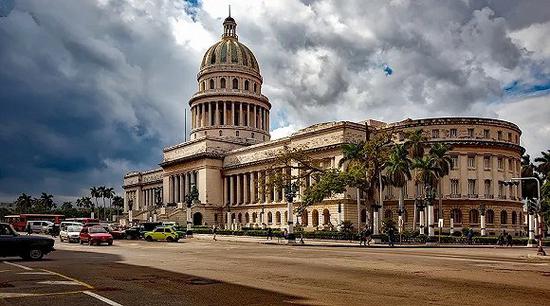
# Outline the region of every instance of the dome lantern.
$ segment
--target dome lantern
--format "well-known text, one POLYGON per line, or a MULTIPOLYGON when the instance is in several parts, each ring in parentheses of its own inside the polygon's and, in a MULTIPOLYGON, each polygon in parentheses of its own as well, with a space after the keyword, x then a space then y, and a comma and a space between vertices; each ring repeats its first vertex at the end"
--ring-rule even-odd
POLYGON ((224 29, 224 33, 222 36, 222 38, 230 37, 235 39, 238 40, 238 36, 236 34, 236 27, 237 25, 235 21, 231 16, 231 7, 229 4, 229 16, 225 19, 223 23, 224 29))

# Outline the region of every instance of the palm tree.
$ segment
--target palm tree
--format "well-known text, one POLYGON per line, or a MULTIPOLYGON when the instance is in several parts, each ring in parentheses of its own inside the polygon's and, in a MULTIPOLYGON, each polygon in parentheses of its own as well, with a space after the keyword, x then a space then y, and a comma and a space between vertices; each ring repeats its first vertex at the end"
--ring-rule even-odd
POLYGON ((417 129, 412 131, 408 132, 407 137, 405 144, 412 158, 421 158, 424 156, 425 148, 425 143, 427 139, 423 134, 423 129, 417 129))
POLYGON ((438 215, 438 219, 442 219, 443 210, 442 209, 442 178, 449 174, 451 168, 452 160, 448 153, 451 148, 450 146, 442 143, 436 143, 431 146, 429 153, 435 165, 438 169, 437 176, 437 181, 439 189, 438 196, 439 204, 438 215))
POLYGON ((399 232, 401 232, 403 228, 401 224, 402 224, 404 207, 404 196, 403 187, 407 184, 407 180, 411 180, 411 165, 412 163, 408 156, 406 147, 402 144, 397 144, 389 156, 389 158, 385 165, 386 167, 386 174, 388 178, 391 185, 399 189, 399 232))
POLYGON ((118 196, 113 196, 112 200, 112 204, 115 208, 117 212, 117 216, 121 210, 124 206, 124 200, 122 197, 118 196))
POLYGON ((43 192, 40 197, 39 202, 42 207, 45 211, 50 211, 55 205, 53 201, 53 195, 43 192))
POLYGON ((95 199, 95 207, 91 207, 93 212, 97 206, 98 208, 98 219, 99 217, 99 208, 98 204, 99 190, 97 187, 91 187, 90 189, 90 193, 91 197, 95 199))
POLYGON ((535 162, 540 163, 536 166, 536 170, 543 176, 543 180, 550 176, 550 150, 547 150, 547 152, 541 152, 542 156, 535 158, 535 162))
POLYGON ((105 186, 102 186, 98 187, 98 197, 100 197, 102 198, 103 206, 102 204, 104 217, 105 218, 105 200, 105 191, 106 187, 105 186))
POLYGON ((111 219, 112 213, 111 211, 112 207, 112 200, 115 195, 114 188, 110 187, 111 188, 104 188, 103 193, 103 197, 109 199, 109 215, 111 219))
MULTIPOLYGON (((433 188, 437 181, 440 170, 436 164, 434 159, 431 155, 427 155, 421 158, 417 158, 413 160, 413 169, 417 170, 414 178, 416 183, 420 183, 424 185, 426 198, 431 197, 433 188)), ((430 220, 433 215, 433 206, 430 204, 428 212, 428 221, 429 225, 433 224, 433 220, 430 220)), ((429 228, 429 235, 433 237, 433 227, 431 226, 429 228)), ((423 221, 423 211, 420 211, 420 217, 423 221)))
POLYGON ((29 213, 32 207, 32 197, 24 193, 22 193, 18 198, 15 203, 16 203, 16 211, 20 213, 29 213))
MULTIPOLYGON (((358 143, 350 143, 342 145, 342 150, 343 156, 339 163, 339 169, 343 166, 347 166, 350 164, 355 164, 360 162, 362 156, 362 152, 364 144, 362 141, 358 143)), ((361 219, 361 201, 360 197, 361 193, 361 189, 360 186, 356 186, 356 191, 357 211, 358 217, 357 230, 360 231, 361 219)))

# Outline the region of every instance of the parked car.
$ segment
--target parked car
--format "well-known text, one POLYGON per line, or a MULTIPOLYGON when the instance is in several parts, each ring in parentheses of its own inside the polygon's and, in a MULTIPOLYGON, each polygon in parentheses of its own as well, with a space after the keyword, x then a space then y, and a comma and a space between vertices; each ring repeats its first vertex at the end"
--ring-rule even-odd
POLYGON ((179 240, 179 236, 177 232, 171 227, 158 227, 153 230, 154 231, 146 232, 144 235, 145 240, 148 241, 161 241, 176 242, 179 240))
POLYGON ((144 235, 146 232, 153 231, 156 227, 161 226, 161 222, 145 222, 147 223, 142 223, 136 226, 134 226, 130 228, 125 231, 126 239, 137 239, 144 238, 144 235))
POLYGON ((88 243, 90 245, 94 244, 99 245, 102 243, 106 243, 109 245, 113 245, 113 239, 112 235, 107 232, 103 227, 99 226, 86 226, 81 229, 79 237, 80 239, 80 244, 88 243))
POLYGON ((34 233, 49 233, 52 228, 53 228, 54 224, 54 223, 50 221, 36 220, 32 220, 34 221, 29 221, 28 220, 27 225, 25 230, 27 231, 28 227, 30 226, 31 231, 34 233))
POLYGON ((126 237, 126 232, 124 228, 120 226, 109 226, 105 229, 113 236, 113 239, 125 239, 126 237))
POLYGON ((178 238, 180 239, 184 239, 186 236, 186 228, 183 227, 178 225, 173 225, 175 226, 171 226, 176 232, 178 234, 178 238))
POLYGON ((59 238, 61 242, 67 241, 68 242, 79 242, 80 238, 80 233, 83 227, 82 225, 71 225, 62 227, 59 234, 59 238))
POLYGON ((62 221, 60 224, 60 229, 62 230, 67 227, 70 226, 81 226, 81 227, 85 224, 81 222, 71 221, 62 221))
POLYGON ((19 256, 26 260, 39 260, 45 255, 53 251, 54 249, 54 240, 50 238, 30 235, 19 235, 10 224, 4 223, 0 223, 0 257, 19 256))

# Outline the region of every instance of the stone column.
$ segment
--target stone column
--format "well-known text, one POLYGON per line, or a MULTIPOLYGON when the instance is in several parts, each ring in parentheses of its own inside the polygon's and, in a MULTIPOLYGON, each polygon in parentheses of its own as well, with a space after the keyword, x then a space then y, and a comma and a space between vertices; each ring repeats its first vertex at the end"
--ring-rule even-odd
POLYGON ((172 178, 173 180, 172 176, 169 176, 168 181, 168 203, 172 203, 173 201, 172 197, 171 196, 172 182, 172 178))
POLYGON ((527 247, 531 247, 535 246, 534 242, 535 236, 535 215, 531 213, 530 212, 528 222, 529 220, 528 231, 528 238, 529 238, 527 247))
POLYGON ((179 174, 179 178, 180 182, 179 186, 180 198, 180 202, 185 202, 185 192, 184 188, 185 184, 185 178, 183 173, 179 174))
POLYGON ((230 189, 230 205, 234 205, 235 201, 235 195, 234 190, 235 182, 236 180, 234 175, 230 176, 230 185, 229 183, 230 189))
POLYGON ((435 236, 434 227, 434 210, 433 205, 428 205, 428 235, 431 236, 435 236))
POLYGON ((241 186, 242 188, 241 176, 242 175, 238 174, 236 176, 236 187, 237 185, 236 196, 237 198, 236 203, 238 206, 241 202, 241 186))
POLYGON ((241 101, 239 104, 240 109, 239 112, 239 116, 238 121, 239 119, 238 125, 243 127, 244 123, 243 117, 244 119, 243 112, 243 104, 241 101))
POLYGON ((379 212, 377 208, 373 209, 373 233, 374 235, 378 235, 379 233, 379 212))
POLYGON ((249 178, 248 173, 244 173, 243 176, 243 204, 248 204, 249 202, 249 198, 250 182, 249 178))
POLYGON ((256 173, 255 171, 250 173, 250 203, 256 203, 257 193, 257 189, 256 191, 257 185, 257 180, 256 176, 257 172, 256 173))
POLYGON ((452 235, 454 232, 454 220, 451 216, 450 221, 450 234, 452 235))
POLYGON ((252 127, 251 118, 251 104, 249 103, 247 103, 247 125, 248 127, 252 127))
POLYGON ((419 211, 420 217, 420 227, 419 225, 420 230, 420 234, 425 234, 425 222, 424 209, 423 209, 419 211))
POLYGON ((207 115, 206 108, 207 104, 205 103, 201 104, 202 106, 202 122, 201 126, 203 127, 206 126, 207 122, 207 115))
MULTIPOLYGON (((273 191, 273 197, 272 201, 275 202, 279 202, 279 194, 278 189, 279 187, 275 184, 274 183, 272 187, 273 191)), ((278 171, 279 173, 279 169, 278 169, 273 170, 277 173, 278 171)))
POLYGON ((482 214, 480 217, 480 228, 481 236, 486 236, 486 223, 485 214, 482 214))
MULTIPOLYGON (((231 105, 232 105, 231 108, 231 112, 230 125, 235 125, 235 117, 236 107, 236 103, 233 101, 231 105)), ((238 121, 237 124, 238 126, 238 121)))
POLYGON ((257 107, 256 105, 252 105, 253 117, 253 126, 251 127, 256 128, 257 128, 257 107))
POLYGON ((215 103, 214 123, 214 125, 218 126, 219 124, 220 126, 219 113, 219 106, 217 101, 213 103, 215 103))

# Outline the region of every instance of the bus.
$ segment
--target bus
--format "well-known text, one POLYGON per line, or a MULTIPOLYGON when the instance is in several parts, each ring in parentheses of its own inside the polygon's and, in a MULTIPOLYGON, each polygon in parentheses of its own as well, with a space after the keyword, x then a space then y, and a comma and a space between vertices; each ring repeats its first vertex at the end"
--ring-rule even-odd
POLYGON ((60 223, 64 216, 65 215, 51 214, 21 214, 17 215, 8 215, 3 218, 10 224, 11 224, 16 231, 24 231, 28 221, 40 220, 41 221, 50 221, 56 224, 60 223))

